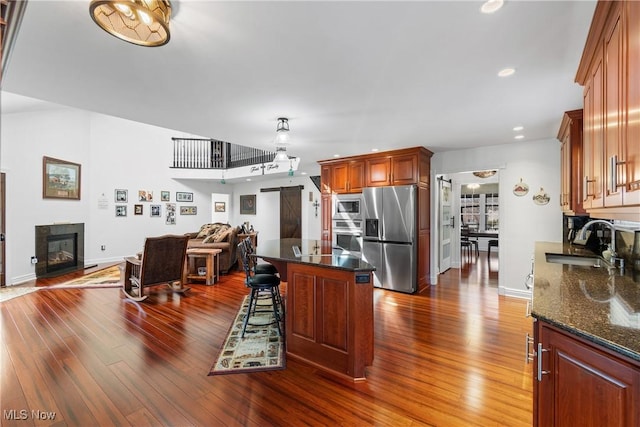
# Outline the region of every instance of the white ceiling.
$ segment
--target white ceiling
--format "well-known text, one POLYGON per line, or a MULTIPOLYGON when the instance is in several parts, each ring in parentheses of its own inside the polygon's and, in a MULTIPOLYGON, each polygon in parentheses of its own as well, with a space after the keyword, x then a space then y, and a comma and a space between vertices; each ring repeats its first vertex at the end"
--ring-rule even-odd
POLYGON ((515 125, 524 125, 525 142, 556 137, 563 111, 582 107, 582 91, 574 79, 596 2, 592 1, 506 1, 504 7, 493 15, 481 15, 479 1, 348 1, 254 1, 172 1, 179 9, 171 23, 171 42, 160 48, 144 48, 127 43, 105 33, 89 18, 88 1, 58 1, 30 0, 3 82, 2 113, 16 112, 11 93, 258 148, 271 149, 278 116, 289 117, 292 143, 288 153, 302 158, 300 169, 317 173, 317 160, 369 152, 372 148, 387 149, 422 145, 435 152, 514 142, 515 125), (507 66, 516 68, 516 75, 498 79, 497 72, 507 66))

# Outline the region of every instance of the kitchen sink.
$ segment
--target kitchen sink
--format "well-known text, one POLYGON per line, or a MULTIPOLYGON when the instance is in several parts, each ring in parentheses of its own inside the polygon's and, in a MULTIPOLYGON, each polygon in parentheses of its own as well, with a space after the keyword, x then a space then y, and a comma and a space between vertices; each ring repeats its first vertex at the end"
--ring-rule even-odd
POLYGON ((595 267, 596 268, 609 265, 602 258, 595 256, 585 256, 562 254, 546 253, 546 261, 550 263, 555 263, 568 265, 585 266, 595 267))

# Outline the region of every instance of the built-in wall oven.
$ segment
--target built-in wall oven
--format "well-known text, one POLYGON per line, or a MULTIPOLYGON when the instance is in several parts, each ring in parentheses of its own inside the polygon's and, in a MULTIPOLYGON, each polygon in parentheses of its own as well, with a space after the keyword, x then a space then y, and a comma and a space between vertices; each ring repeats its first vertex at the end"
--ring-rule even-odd
POLYGON ((363 237, 362 220, 358 219, 334 219, 332 224, 333 244, 333 248, 344 250, 359 256, 362 252, 363 237))
POLYGON ((334 248, 344 250, 359 256, 362 252, 363 234, 362 205, 362 198, 360 194, 350 194, 348 195, 336 195, 333 201, 334 205, 334 212, 332 226, 332 243, 334 248))

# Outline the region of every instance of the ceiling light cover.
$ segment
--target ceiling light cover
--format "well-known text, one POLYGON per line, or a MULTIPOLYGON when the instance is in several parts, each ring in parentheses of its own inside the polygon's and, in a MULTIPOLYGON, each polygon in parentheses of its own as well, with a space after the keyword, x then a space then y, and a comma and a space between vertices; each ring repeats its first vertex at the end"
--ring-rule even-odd
POLYGON ((289 135, 289 126, 287 118, 278 118, 277 128, 276 133, 276 137, 275 141, 276 145, 285 145, 289 143, 290 136, 289 135))
POLYGON ((481 7, 481 12, 487 14, 491 14, 495 12, 501 8, 503 6, 504 2, 503 0, 487 0, 481 7))
POLYGON ((123 0, 119 1, 109 0, 92 0, 90 4, 90 14, 93 20, 103 29, 114 36, 131 43, 142 46, 153 47, 165 45, 170 40, 169 23, 171 15, 171 5, 169 0, 123 0))
POLYGON ((495 170, 487 170, 483 171, 477 171, 473 172, 473 175, 480 178, 487 178, 492 176, 496 174, 497 171, 495 170))

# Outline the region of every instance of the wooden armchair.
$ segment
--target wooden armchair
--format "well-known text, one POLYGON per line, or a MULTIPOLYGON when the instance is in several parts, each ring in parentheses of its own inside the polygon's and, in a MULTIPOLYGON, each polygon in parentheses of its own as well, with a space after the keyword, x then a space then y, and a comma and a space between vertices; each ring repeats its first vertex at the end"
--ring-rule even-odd
POLYGON ((123 286, 123 291, 128 298, 137 301, 144 301, 149 296, 144 294, 144 288, 158 285, 167 284, 172 291, 183 293, 191 289, 182 285, 181 281, 185 265, 188 236, 166 235, 146 238, 142 258, 134 257, 126 257, 125 275, 123 286))

